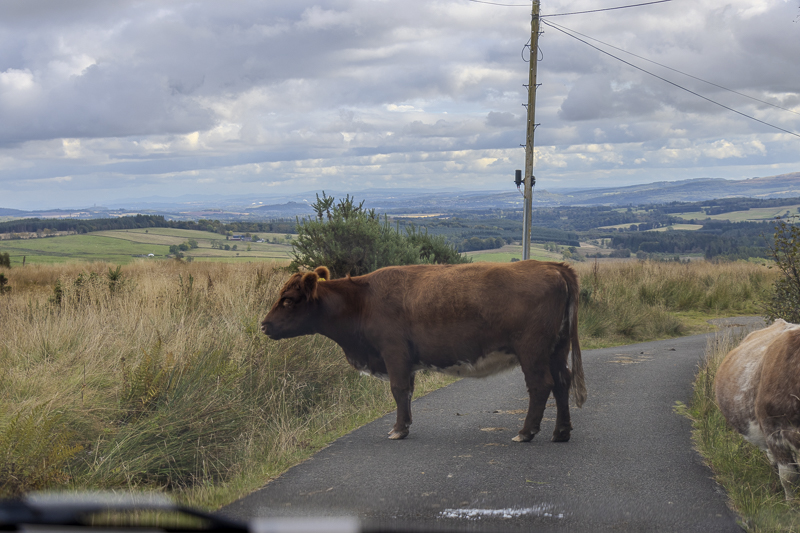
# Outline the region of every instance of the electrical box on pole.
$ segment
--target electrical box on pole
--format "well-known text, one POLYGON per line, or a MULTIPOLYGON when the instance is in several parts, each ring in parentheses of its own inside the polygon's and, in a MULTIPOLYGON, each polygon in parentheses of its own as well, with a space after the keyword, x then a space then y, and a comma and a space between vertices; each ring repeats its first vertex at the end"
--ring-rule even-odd
POLYGON ((532 0, 530 59, 527 112, 527 127, 525 157, 524 184, 523 242, 523 260, 530 259, 531 229, 533 187, 535 181, 533 174, 535 115, 535 100, 537 84, 538 43, 539 29, 539 0, 532 0))

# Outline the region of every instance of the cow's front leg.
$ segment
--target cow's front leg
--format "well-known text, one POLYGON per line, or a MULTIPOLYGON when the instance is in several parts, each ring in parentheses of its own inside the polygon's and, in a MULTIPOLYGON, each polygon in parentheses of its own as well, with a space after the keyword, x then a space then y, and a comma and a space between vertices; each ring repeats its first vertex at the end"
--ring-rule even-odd
POLYGON ((397 408, 396 422, 389 434, 389 438, 393 440, 397 440, 405 438, 409 433, 409 427, 412 422, 411 408, 411 404, 414 388, 414 375, 409 368, 405 365, 396 364, 396 365, 387 364, 389 372, 389 378, 392 394, 395 400, 397 408))

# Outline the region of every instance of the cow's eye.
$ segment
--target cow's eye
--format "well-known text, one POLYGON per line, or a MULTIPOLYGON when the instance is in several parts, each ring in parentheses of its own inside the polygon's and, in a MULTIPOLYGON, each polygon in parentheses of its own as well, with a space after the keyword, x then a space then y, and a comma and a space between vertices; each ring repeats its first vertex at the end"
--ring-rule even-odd
POLYGON ((283 307, 289 308, 293 306, 294 304, 293 300, 289 299, 290 298, 285 298, 282 303, 283 307))

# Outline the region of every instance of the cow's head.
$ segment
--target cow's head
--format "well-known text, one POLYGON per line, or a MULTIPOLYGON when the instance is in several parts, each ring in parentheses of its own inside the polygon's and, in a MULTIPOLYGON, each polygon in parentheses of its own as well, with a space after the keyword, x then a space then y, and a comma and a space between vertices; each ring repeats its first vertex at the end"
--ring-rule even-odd
POLYGON ((327 267, 322 266, 309 273, 296 273, 290 278, 281 290, 280 295, 262 322, 262 331, 271 338, 275 340, 309 334, 313 333, 313 325, 316 319, 319 306, 318 286, 320 282, 330 280, 330 273, 327 267))

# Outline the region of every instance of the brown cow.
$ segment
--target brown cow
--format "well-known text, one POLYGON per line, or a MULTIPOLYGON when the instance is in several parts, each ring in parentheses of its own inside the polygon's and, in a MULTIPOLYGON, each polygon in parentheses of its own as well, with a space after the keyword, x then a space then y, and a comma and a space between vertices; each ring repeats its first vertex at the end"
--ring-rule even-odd
POLYGON ((787 501, 793 498, 793 483, 798 480, 797 453, 800 448, 800 326, 778 319, 769 327, 750 333, 738 347, 728 353, 718 369, 715 381, 715 393, 718 405, 726 420, 750 442, 765 451, 770 461, 777 468, 787 501))
POLYGON ((571 428, 568 400, 571 384, 577 407, 582 406, 586 396, 577 324, 579 288, 576 273, 567 264, 535 261, 522 261, 508 264, 420 265, 383 268, 367 275, 330 280, 327 267, 318 267, 314 272, 294 274, 287 282, 262 324, 262 329, 272 340, 317 333, 329 337, 341 346, 349 363, 359 370, 388 380, 397 406, 397 418, 388 438, 401 439, 408 435, 411 422, 410 405, 414 387, 414 374, 420 370, 429 369, 457 376, 483 377, 521 365, 529 394, 529 410, 523 426, 514 441, 530 441, 539 430, 547 400, 552 390, 557 406, 557 418, 553 441, 569 441, 571 428), (572 345, 572 373, 566 362, 572 345))

